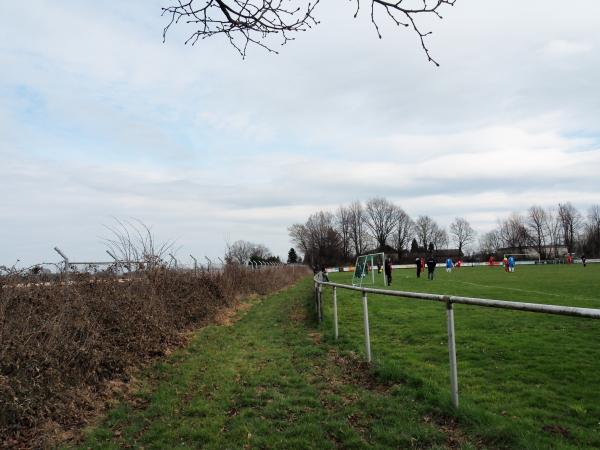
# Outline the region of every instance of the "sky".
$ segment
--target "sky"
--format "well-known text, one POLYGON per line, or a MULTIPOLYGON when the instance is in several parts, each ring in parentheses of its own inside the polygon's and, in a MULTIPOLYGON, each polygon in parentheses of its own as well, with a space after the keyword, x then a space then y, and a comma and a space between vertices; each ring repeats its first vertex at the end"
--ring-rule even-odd
POLYGON ((221 36, 184 46, 193 29, 184 24, 170 30, 163 44, 162 32, 167 20, 160 11, 170 0, 106 0, 98 2, 28 0, 0 4, 0 266, 61 260, 52 248, 58 246, 73 260, 105 259, 103 240, 114 220, 136 218, 151 226, 159 240, 176 240, 177 256, 187 264, 191 253, 200 259, 222 257, 227 243, 242 239, 264 244, 284 260, 291 245, 287 227, 306 220, 311 213, 378 196, 389 198, 413 217, 427 213, 445 227, 457 216, 465 217, 479 233, 490 230, 510 212, 523 212, 531 205, 549 206, 570 200, 584 214, 590 205, 600 203, 600 35, 598 0, 573 0, 567 8, 556 0, 457 0, 455 6, 442 11, 444 20, 422 19, 423 28, 433 31, 427 43, 440 68, 428 62, 414 33, 379 20, 383 38, 378 38, 365 7, 355 20, 353 5, 345 0, 326 0, 316 10, 320 24, 272 54, 257 47, 250 48, 245 60, 221 36))

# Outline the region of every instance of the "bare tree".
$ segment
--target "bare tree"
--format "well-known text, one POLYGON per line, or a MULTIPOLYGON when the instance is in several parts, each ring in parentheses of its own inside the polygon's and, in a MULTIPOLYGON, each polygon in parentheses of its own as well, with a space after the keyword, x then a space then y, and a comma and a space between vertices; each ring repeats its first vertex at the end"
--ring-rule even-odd
POLYGON ((545 258, 546 256, 545 252, 546 238, 546 226, 547 220, 546 211, 541 207, 535 205, 529 208, 526 225, 528 230, 528 234, 533 244, 538 252, 540 258, 545 258))
POLYGON ((514 212, 506 219, 500 222, 499 229, 500 237, 504 246, 521 250, 527 245, 530 240, 525 224, 525 220, 523 216, 514 212))
POLYGON ((288 232, 290 237, 292 241, 300 250, 303 253, 305 261, 312 256, 312 250, 313 246, 308 228, 303 224, 294 224, 288 228, 288 232))
POLYGON ((592 205, 588 211, 588 222, 586 225, 586 239, 585 246, 588 252, 595 256, 600 256, 600 205, 592 205))
POLYGON ((341 256, 339 251, 341 240, 339 234, 335 229, 334 215, 330 212, 320 211, 312 214, 304 225, 298 224, 292 225, 289 229, 290 236, 292 240, 304 253, 304 260, 309 259, 312 265, 337 262, 341 256))
POLYGON ((561 242, 561 224, 560 219, 558 213, 554 208, 551 207, 546 210, 545 233, 547 237, 549 243, 552 248, 552 253, 555 258, 558 254, 558 247, 561 242))
POLYGON ((575 251, 575 242, 582 225, 582 217, 578 210, 569 202, 558 205, 558 216, 560 221, 563 241, 567 247, 569 254, 575 251))
MULTIPOLYGON (((110 252, 118 259, 122 261, 129 261, 142 262, 151 267, 161 264, 166 254, 174 252, 174 241, 157 242, 151 226, 147 225, 138 219, 126 220, 121 220, 114 217, 115 225, 103 225, 109 232, 111 236, 102 239, 110 252)), ((131 266, 126 266, 129 270, 131 266)))
POLYGON ((350 215, 350 238, 354 248, 355 256, 363 254, 367 247, 368 243, 368 237, 365 224, 366 218, 364 209, 362 205, 358 200, 349 205, 350 215))
MULTIPOLYGON (((194 45, 198 40, 217 35, 224 35, 244 58, 249 44, 255 44, 270 52, 277 53, 272 47, 272 37, 278 37, 282 46, 294 38, 295 33, 305 31, 319 23, 315 16, 315 10, 320 0, 308 3, 304 0, 273 0, 269 1, 259 0, 170 0, 171 4, 162 8, 163 14, 170 18, 163 31, 163 41, 171 26, 180 22, 193 25, 194 30, 185 42, 194 45)), ((417 16, 433 16, 441 19, 440 10, 446 6, 453 6, 456 0, 420 0, 416 1, 398 0, 394 1, 382 0, 370 0, 370 17, 378 36, 382 38, 376 15, 380 13, 395 25, 410 28, 418 35, 421 46, 430 62, 439 65, 431 56, 424 39, 432 32, 422 30, 416 20, 417 16)), ((360 9, 360 0, 356 0, 355 18, 358 14, 360 9)))
POLYGON ((394 234, 394 240, 396 251, 397 249, 398 258, 402 258, 402 251, 409 246, 409 244, 413 236, 414 223, 408 214, 401 208, 397 206, 396 211, 397 217, 397 221, 396 230, 394 234))
POLYGON ((365 207, 366 215, 366 225, 371 235, 375 240, 379 248, 383 248, 396 227, 399 219, 397 212, 397 207, 387 199, 379 197, 371 199, 367 202, 365 207))
POLYGON ((231 244, 227 244, 227 247, 225 255, 225 260, 229 263, 236 263, 244 265, 249 262, 253 252, 256 245, 248 241, 243 240, 239 240, 231 244))
POLYGON ((447 247, 448 245, 448 234, 445 229, 440 227, 434 221, 431 236, 431 242, 436 250, 447 247))
POLYGON ((459 253, 462 254, 464 246, 467 245, 473 241, 475 237, 475 231, 467 220, 461 217, 456 217, 454 221, 450 226, 450 233, 453 237, 459 250, 459 253))
POLYGON ((420 215, 415 222, 414 230, 418 240, 423 248, 427 249, 428 245, 432 240, 433 233, 436 225, 434 220, 430 216, 424 215, 420 215))
POLYGON ((342 254, 345 261, 349 261, 350 257, 351 235, 351 217, 352 213, 349 207, 340 206, 336 212, 335 215, 336 230, 337 230, 340 236, 342 249, 342 254))
POLYGON ((250 260, 255 261, 264 261, 272 257, 271 251, 263 244, 251 244, 250 260))
POLYGON ((495 254, 502 244, 502 241, 498 230, 492 230, 484 234, 483 234, 479 242, 480 252, 484 254, 495 254))

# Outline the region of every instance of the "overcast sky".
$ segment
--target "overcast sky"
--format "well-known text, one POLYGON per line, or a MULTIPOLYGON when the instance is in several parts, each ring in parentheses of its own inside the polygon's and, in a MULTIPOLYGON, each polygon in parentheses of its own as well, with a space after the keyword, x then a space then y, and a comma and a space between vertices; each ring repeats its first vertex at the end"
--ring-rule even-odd
POLYGON ((59 245, 73 260, 105 258, 101 240, 114 217, 139 219, 152 226, 160 239, 177 239, 180 257, 222 256, 226 242, 242 239, 263 243, 283 258, 291 246, 286 228, 320 209, 332 209, 343 203, 382 195, 399 204, 413 217, 426 213, 445 226, 456 216, 465 216, 479 232, 494 228, 497 219, 535 204, 546 206, 569 200, 584 213, 591 204, 600 203, 600 1, 572 0, 567 7, 557 0, 457 0, 455 7, 443 10, 444 20, 426 21, 425 27, 435 32, 427 42, 440 67, 428 63, 414 32, 383 24, 383 39, 378 39, 366 10, 353 20, 354 7, 346 0, 325 0, 317 11, 321 24, 281 49, 279 56, 251 47, 245 61, 219 36, 188 47, 183 44, 192 29, 181 26, 172 30, 163 44, 161 8, 170 0, 141 0, 89 2, 31 0, 27 2, 1 2, 0 17, 0 265, 59 260, 52 248, 59 245))

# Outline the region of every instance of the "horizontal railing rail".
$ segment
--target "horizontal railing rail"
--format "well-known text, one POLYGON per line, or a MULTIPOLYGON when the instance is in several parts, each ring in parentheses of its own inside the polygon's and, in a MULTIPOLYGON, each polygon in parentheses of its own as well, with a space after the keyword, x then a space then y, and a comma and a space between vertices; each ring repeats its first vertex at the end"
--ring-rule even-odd
POLYGON ((459 304, 537 313, 600 319, 600 309, 564 306, 560 305, 531 303, 506 300, 480 298, 393 290, 362 287, 324 281, 320 273, 314 277, 315 287, 315 305, 319 322, 323 321, 322 287, 331 287, 333 292, 333 311, 334 335, 336 340, 339 335, 337 300, 337 288, 361 292, 362 299, 366 357, 368 362, 372 361, 370 338, 367 295, 371 294, 407 298, 444 303, 446 307, 449 357, 451 391, 452 403, 457 409, 459 404, 458 395, 458 383, 453 304, 459 304))

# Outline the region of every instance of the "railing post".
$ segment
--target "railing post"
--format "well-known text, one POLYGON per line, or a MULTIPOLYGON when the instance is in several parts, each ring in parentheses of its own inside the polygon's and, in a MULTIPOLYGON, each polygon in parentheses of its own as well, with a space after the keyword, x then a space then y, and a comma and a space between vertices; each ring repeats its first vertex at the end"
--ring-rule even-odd
POLYGON ((451 395, 452 403, 456 409, 459 406, 458 391, 457 364, 456 353, 455 336, 454 323, 453 304, 449 300, 446 304, 447 319, 448 339, 449 360, 450 368, 451 395))
POLYGON ((64 278, 67 282, 68 281, 69 261, 68 257, 57 247, 54 247, 54 250, 63 258, 64 264, 64 278))
POLYGON ((197 260, 194 256, 190 254, 190 257, 193 259, 194 263, 194 275, 197 276, 197 269, 198 267, 197 260))
POLYGON ((371 363, 371 352, 370 341, 369 326, 368 311, 367 298, 367 294, 364 290, 362 294, 363 316, 364 322, 365 344, 366 354, 367 358, 367 362, 371 363))
POLYGON ((338 321, 337 300, 337 290, 335 286, 333 288, 333 309, 334 329, 334 334, 336 341, 338 338, 338 321))
POLYGON ((322 303, 322 287, 319 283, 318 290, 318 317, 319 323, 321 323, 323 318, 322 303))

